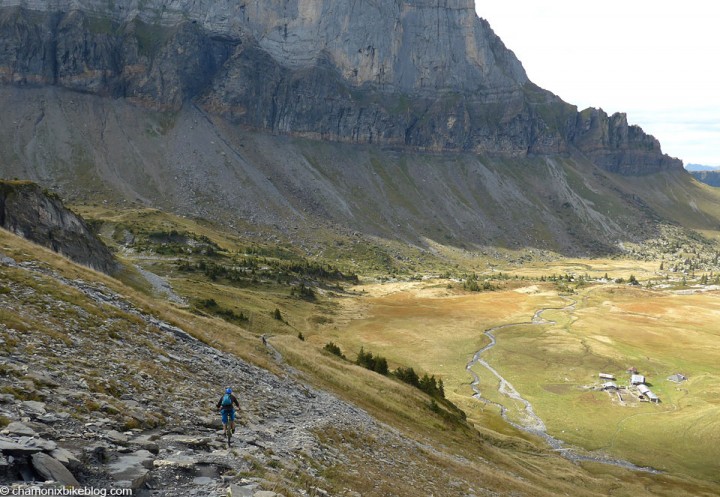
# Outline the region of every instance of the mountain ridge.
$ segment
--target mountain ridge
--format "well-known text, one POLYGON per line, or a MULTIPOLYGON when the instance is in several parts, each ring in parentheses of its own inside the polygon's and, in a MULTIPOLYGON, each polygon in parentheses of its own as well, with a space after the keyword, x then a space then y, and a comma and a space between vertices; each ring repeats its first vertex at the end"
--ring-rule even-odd
MULTIPOLYGON (((201 218, 221 220, 232 227, 246 223, 276 227, 293 238, 313 238, 313 230, 328 229, 363 233, 425 246, 428 240, 468 248, 493 245, 548 249, 568 253, 615 252, 619 240, 655 238, 657 217, 635 192, 582 156, 514 158, 464 153, 440 154, 358 144, 323 142, 243 130, 194 106, 175 114, 141 110, 122 100, 111 100, 50 87, 46 89, 0 89, 0 97, 8 122, 15 122, 13 129, 0 129, 0 144, 16 151, 4 164, 5 174, 29 179, 52 186, 71 203, 104 202, 120 205, 138 203, 201 218), (76 127, 64 127, 65 122, 83 123, 76 127)), ((682 182, 683 175, 664 173, 682 182)))
POLYGON ((529 82, 520 62, 492 31, 488 23, 475 15, 472 3, 460 0, 442 5, 425 2, 367 2, 365 14, 352 17, 354 4, 322 2, 317 4, 258 2, 243 4, 223 12, 219 2, 178 3, 170 9, 162 2, 139 2, 111 9, 99 2, 32 2, 21 8, 17 2, 3 2, 0 30, 0 82, 13 85, 55 85, 78 91, 119 98, 158 110, 177 111, 190 100, 237 125, 267 132, 354 143, 375 143, 432 151, 467 151, 516 155, 566 153, 575 148, 606 170, 631 175, 681 169, 681 162, 662 154, 658 141, 629 124, 623 114, 608 116, 600 110, 578 112, 575 107, 529 82), (428 36, 428 27, 434 26, 438 36, 428 36))

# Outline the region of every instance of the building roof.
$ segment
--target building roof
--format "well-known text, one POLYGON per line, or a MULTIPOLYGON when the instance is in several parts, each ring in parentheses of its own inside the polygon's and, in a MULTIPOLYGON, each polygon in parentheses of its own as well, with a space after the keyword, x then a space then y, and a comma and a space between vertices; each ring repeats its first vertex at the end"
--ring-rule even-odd
POLYGON ((636 384, 645 383, 645 378, 643 375, 639 375, 633 374, 631 377, 631 382, 632 384, 636 384))
POLYGON ((645 385, 643 384, 639 384, 638 386, 637 384, 637 389, 640 393, 645 394, 646 394, 649 392, 651 393, 649 388, 645 385))
POLYGON ((677 373, 667 378, 670 382, 671 381, 678 383, 687 380, 687 378, 684 374, 677 373))
POLYGON ((602 386, 603 389, 616 389, 618 388, 616 383, 610 381, 605 383, 602 386))

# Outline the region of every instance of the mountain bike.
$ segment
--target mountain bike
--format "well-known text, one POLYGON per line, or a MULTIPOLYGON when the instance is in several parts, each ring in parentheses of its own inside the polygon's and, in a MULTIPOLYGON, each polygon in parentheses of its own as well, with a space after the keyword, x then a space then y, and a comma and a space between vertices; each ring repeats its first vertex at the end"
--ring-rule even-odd
POLYGON ((234 430, 235 429, 230 427, 230 421, 227 426, 225 432, 227 440, 227 445, 228 449, 230 448, 231 444, 231 440, 234 430))
POLYGON ((234 425, 234 420, 232 420, 230 415, 228 415, 227 422, 224 426, 224 437, 226 438, 227 446, 229 449, 231 445, 231 439, 233 434, 235 430, 235 426, 231 428, 231 425, 234 425))

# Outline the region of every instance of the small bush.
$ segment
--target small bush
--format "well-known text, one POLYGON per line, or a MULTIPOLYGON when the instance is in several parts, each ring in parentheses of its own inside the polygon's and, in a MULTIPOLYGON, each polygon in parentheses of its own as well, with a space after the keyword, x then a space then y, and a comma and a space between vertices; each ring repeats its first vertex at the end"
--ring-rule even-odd
POLYGON ((308 301, 315 301, 316 297, 315 291, 311 287, 307 286, 303 283, 298 287, 292 287, 290 292, 293 296, 297 295, 301 298, 308 301))
POLYGON ((332 354, 337 356, 343 359, 346 359, 345 355, 342 352, 339 346, 332 342, 328 342, 324 347, 324 349, 332 354))
POLYGON ((242 312, 237 313, 231 309, 222 308, 214 299, 211 298, 198 301, 197 306, 216 315, 229 322, 242 323, 250 319, 242 312))
POLYGON ((435 375, 429 376, 426 372, 421 379, 412 367, 408 368, 398 367, 393 373, 394 376, 406 383, 417 388, 434 398, 443 399, 445 398, 444 387, 442 379, 436 379, 435 375))
POLYGON ((419 377, 412 367, 407 368, 399 367, 393 373, 397 378, 406 383, 417 388, 421 387, 420 386, 419 377))
POLYGON ((365 352, 363 347, 361 349, 356 360, 356 364, 383 375, 387 376, 389 372, 387 361, 383 356, 375 356, 370 352, 365 352))

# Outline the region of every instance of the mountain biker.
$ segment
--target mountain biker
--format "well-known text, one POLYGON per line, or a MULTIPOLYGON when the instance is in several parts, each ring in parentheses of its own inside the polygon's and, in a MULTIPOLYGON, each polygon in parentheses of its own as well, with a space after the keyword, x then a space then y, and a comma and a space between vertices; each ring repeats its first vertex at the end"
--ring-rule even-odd
POLYGON ((225 394, 221 397, 216 406, 220 411, 222 418, 223 428, 223 433, 227 435, 228 423, 229 421, 230 433, 233 433, 235 429, 235 413, 234 406, 240 407, 238 400, 232 393, 232 389, 228 387, 225 391, 225 394))

